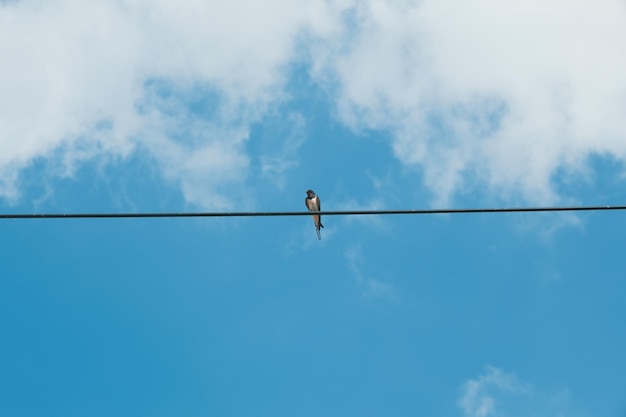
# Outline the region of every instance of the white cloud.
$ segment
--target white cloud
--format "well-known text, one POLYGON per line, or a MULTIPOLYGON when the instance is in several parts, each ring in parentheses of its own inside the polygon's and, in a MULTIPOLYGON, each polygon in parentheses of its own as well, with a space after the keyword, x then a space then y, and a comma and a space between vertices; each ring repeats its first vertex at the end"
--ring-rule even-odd
POLYGON ((66 1, 24 0, 0 5, 0 53, 3 62, 0 69, 0 196, 13 199, 19 196, 18 173, 36 158, 52 158, 60 150, 69 175, 75 164, 95 156, 112 155, 125 156, 137 149, 147 152, 159 162, 166 177, 180 184, 187 201, 207 207, 224 207, 230 204, 228 197, 220 190, 239 183, 247 176, 248 160, 244 147, 250 123, 258 120, 270 104, 282 99, 285 67, 297 53, 294 48, 298 39, 308 32, 331 33, 340 20, 335 18, 337 5, 324 2, 275 0, 260 3, 243 0, 224 2, 122 0, 66 1), (210 125, 189 104, 198 90, 212 93, 215 103, 199 103, 205 107, 215 107, 210 125))
POLYGON ((345 252, 348 268, 352 274, 357 284, 360 286, 364 296, 368 298, 383 298, 391 300, 397 300, 397 290, 390 284, 386 283, 379 279, 373 276, 372 271, 367 271, 367 267, 364 267, 364 262, 362 258, 360 247, 355 245, 351 247, 345 252))
POLYGON ((459 405, 463 411, 465 417, 486 417, 502 415, 502 410, 498 404, 499 398, 502 394, 515 394, 528 395, 530 391, 529 387, 525 384, 518 380, 516 376, 512 374, 508 374, 497 368, 489 366, 486 373, 475 379, 471 379, 464 383, 462 390, 462 395, 459 401, 459 405))
POLYGON ((295 113, 290 113, 285 118, 287 122, 285 126, 287 131, 278 130, 277 132, 272 132, 277 136, 275 140, 281 143, 280 150, 270 155, 265 155, 261 157, 261 173, 272 180, 281 190, 284 186, 286 172, 298 166, 298 150, 305 141, 306 119, 301 114, 295 113))
POLYGON ((393 144, 396 156, 406 164, 423 166, 427 185, 438 195, 438 204, 446 204, 456 191, 484 183, 490 192, 501 193, 504 197, 544 203, 557 201, 559 197, 551 178, 560 170, 566 174, 583 171, 588 156, 593 153, 612 156, 623 161, 626 156, 626 57, 626 4, 618 0, 591 1, 537 0, 498 3, 482 0, 430 0, 394 2, 381 0, 359 2, 350 20, 355 29, 338 42, 327 42, 315 56, 315 75, 324 82, 333 82, 340 92, 337 101, 342 120, 355 128, 389 129, 396 135, 393 144))
POLYGON ((557 417, 582 415, 580 410, 575 407, 569 392, 566 388, 550 393, 541 392, 533 385, 518 378, 515 374, 506 372, 493 366, 488 366, 485 372, 477 377, 467 381, 462 385, 460 398, 457 404, 463 413, 463 417, 507 417, 552 416, 557 417))
MULTIPOLYGON (((285 82, 291 62, 310 58, 313 76, 336 101, 340 120, 356 129, 378 129, 392 132, 395 156, 406 165, 423 167, 425 183, 436 193, 436 204, 446 204, 459 190, 489 192, 507 199, 549 203, 559 200, 559 191, 552 180, 555 175, 586 174, 586 161, 590 154, 608 155, 622 162, 626 157, 626 5, 621 0, 534 0, 499 3, 483 0, 390 0, 338 1, 304 0, 234 1, 99 0, 54 2, 43 0, 0 2, 0 197, 19 198, 19 172, 38 158, 60 158, 59 175, 70 175, 78 164, 95 156, 126 156, 138 149, 156 159, 165 177, 180 185, 188 202, 207 207, 229 207, 235 190, 247 179, 250 158, 246 151, 249 125, 261 119, 270 106, 288 98, 285 82)), ((267 174, 287 169, 299 142, 287 140, 287 153, 264 161, 267 174)))
MULTIPOLYGON (((385 205, 381 198, 375 198, 362 203, 352 198, 338 204, 337 205, 337 210, 348 211, 365 211, 384 210, 385 205)), ((345 222, 350 223, 359 222, 364 225, 379 231, 386 231, 387 227, 381 216, 373 215, 354 215, 345 217, 345 222)))

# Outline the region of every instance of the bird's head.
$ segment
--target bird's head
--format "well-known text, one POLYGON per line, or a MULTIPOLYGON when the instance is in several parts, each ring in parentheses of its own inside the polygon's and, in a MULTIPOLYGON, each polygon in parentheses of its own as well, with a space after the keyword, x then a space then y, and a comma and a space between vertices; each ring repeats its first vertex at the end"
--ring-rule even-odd
POLYGON ((314 191, 310 190, 307 190, 306 193, 308 197, 313 197, 315 195, 314 191))

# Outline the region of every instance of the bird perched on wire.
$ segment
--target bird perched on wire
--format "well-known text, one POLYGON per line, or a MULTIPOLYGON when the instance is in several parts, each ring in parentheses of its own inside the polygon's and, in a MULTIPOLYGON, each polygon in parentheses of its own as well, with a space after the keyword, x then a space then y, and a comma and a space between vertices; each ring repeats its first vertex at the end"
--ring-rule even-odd
MULTIPOLYGON (((315 192, 311 190, 306 191, 307 196, 305 199, 305 205, 309 211, 317 212, 321 211, 321 203, 319 197, 315 193, 315 192)), ((321 240, 320 228, 324 227, 321 221, 321 214, 315 214, 311 217, 313 217, 314 222, 318 238, 321 240)))

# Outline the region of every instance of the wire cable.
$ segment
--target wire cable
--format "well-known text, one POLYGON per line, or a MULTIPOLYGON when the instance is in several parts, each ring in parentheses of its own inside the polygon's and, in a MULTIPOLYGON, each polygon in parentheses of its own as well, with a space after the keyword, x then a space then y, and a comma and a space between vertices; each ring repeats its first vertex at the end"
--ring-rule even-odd
POLYGON ((460 214, 493 213, 546 212, 565 212, 626 210, 626 206, 622 205, 614 206, 581 206, 547 207, 523 207, 501 208, 471 208, 449 209, 420 209, 398 210, 354 210, 310 212, 306 211, 255 212, 185 212, 121 213, 57 213, 35 214, 0 214, 0 219, 84 219, 89 218, 93 219, 112 218, 170 218, 193 217, 271 217, 294 216, 307 216, 317 214, 326 216, 333 215, 400 215, 419 214, 423 215, 438 214, 460 214))

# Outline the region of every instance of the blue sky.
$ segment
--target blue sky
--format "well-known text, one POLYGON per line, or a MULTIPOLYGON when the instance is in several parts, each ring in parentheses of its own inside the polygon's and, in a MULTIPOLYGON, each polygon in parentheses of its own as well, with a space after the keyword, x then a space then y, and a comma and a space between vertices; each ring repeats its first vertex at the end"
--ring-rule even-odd
MULTIPOLYGON (((489 207, 555 205, 622 205, 625 198, 626 112, 625 5, 618 1, 527 1, 498 5, 477 0, 263 2, 123 1, 63 2, 24 0, 0 4, 0 136, 0 210, 5 213, 244 211, 301 211, 307 188, 318 192, 325 210, 489 207)), ((621 212, 326 217, 320 242, 309 217, 136 219, 4 220, 0 223, 0 416, 440 416, 445 417, 626 416, 625 264, 622 247, 626 218, 621 212)))

